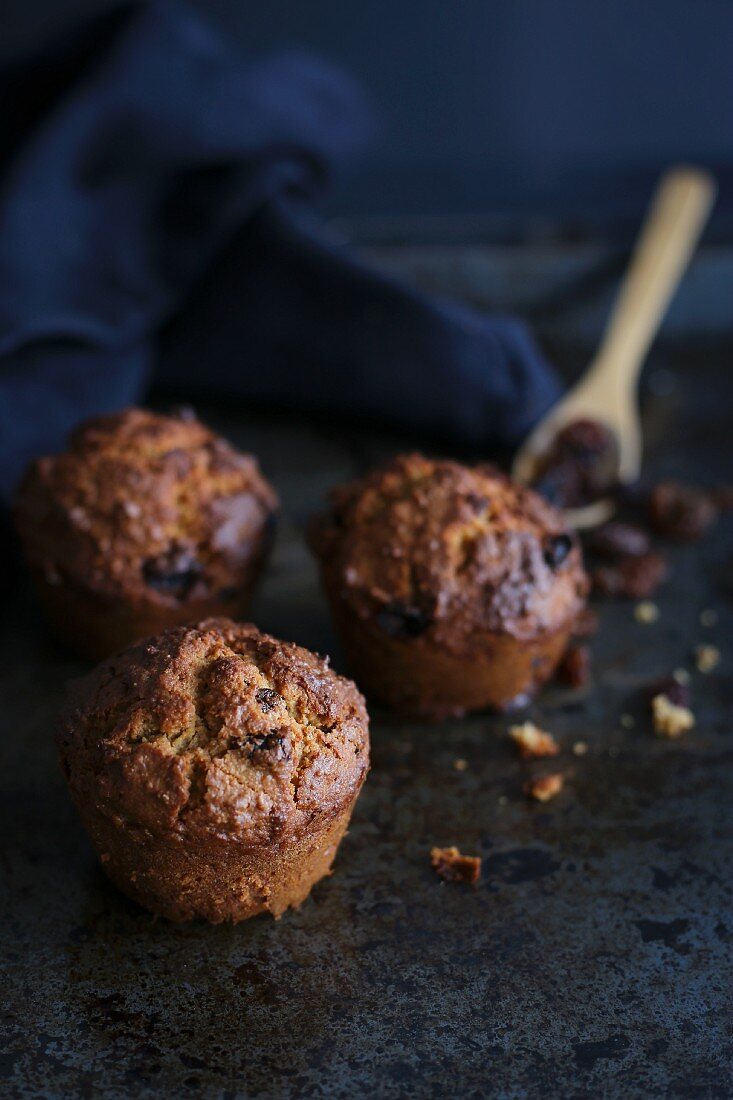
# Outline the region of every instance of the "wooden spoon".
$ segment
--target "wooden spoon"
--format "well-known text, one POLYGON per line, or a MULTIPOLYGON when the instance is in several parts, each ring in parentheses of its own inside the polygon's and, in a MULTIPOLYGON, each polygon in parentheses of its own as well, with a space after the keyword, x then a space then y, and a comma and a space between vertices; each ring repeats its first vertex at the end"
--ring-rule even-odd
MULTIPOLYGON (((512 475, 524 484, 532 481, 538 457, 547 453, 557 432, 572 421, 590 419, 603 423, 614 431, 618 445, 618 479, 623 485, 637 480, 641 467, 642 437, 637 398, 637 385, 644 359, 702 232, 715 197, 716 185, 712 175, 697 168, 679 167, 666 172, 658 186, 596 356, 579 381, 531 432, 514 459, 512 475)), ((576 528, 590 527, 606 521, 614 512, 614 503, 606 497, 585 507, 565 511, 567 521, 576 528)))

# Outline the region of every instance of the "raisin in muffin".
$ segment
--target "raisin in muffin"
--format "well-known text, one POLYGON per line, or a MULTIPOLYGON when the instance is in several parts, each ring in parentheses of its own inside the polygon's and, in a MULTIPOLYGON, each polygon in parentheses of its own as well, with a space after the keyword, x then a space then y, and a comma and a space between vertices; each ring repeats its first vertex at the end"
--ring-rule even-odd
POLYGON ((320 560, 325 588, 356 679, 366 694, 412 716, 439 718, 484 708, 505 709, 524 700, 553 674, 585 598, 588 587, 577 539, 565 527, 559 514, 535 493, 515 483, 491 466, 468 467, 451 461, 433 461, 415 454, 398 458, 362 480, 333 491, 331 512, 313 525, 311 543, 320 560))
POLYGON ((16 500, 15 516, 25 555, 51 625, 61 638, 95 661, 137 639, 177 624, 216 614, 242 615, 272 539, 277 499, 272 487, 264 480, 253 457, 238 452, 187 412, 168 417, 135 408, 89 421, 73 434, 66 452, 34 461, 22 482, 16 500))
POLYGON ((328 873, 369 766, 368 720, 362 696, 351 682, 335 674, 321 657, 227 619, 209 619, 195 626, 180 627, 139 643, 102 664, 76 686, 58 738, 62 763, 74 801, 107 874, 124 893, 154 912, 175 920, 239 921, 268 910, 276 916, 302 902, 318 880, 328 873))

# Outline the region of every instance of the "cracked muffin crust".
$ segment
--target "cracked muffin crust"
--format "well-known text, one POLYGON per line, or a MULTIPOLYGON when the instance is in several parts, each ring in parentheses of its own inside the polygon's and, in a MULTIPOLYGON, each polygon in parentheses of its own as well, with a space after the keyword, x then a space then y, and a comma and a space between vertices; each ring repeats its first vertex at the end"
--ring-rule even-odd
POLYGON ((362 696, 350 681, 334 673, 323 658, 259 632, 253 625, 212 618, 193 626, 176 628, 110 658, 76 685, 58 737, 62 765, 75 803, 107 874, 126 894, 153 911, 175 920, 239 921, 266 910, 278 915, 303 901, 316 881, 328 873, 367 771, 369 756, 368 720, 362 696))
POLYGON ((15 518, 28 563, 52 626, 60 637, 95 660, 132 641, 177 624, 213 614, 240 615, 245 609, 272 538, 278 497, 261 475, 254 457, 240 453, 187 412, 166 416, 133 407, 117 414, 95 418, 76 430, 62 455, 38 459, 29 469, 17 494, 15 518))
POLYGON ((321 562, 324 584, 357 679, 367 692, 406 713, 427 717, 440 717, 488 707, 501 709, 530 694, 552 675, 588 591, 577 538, 566 528, 559 514, 535 493, 515 483, 490 465, 471 467, 412 454, 398 457, 381 469, 332 493, 330 513, 315 523, 310 541, 321 562))

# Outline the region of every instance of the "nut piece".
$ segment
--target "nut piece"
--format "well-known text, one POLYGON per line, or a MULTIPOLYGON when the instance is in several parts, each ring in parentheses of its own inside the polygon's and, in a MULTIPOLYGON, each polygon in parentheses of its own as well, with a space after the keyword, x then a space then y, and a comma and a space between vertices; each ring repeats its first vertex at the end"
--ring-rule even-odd
POLYGON ((430 855, 431 865, 437 874, 447 882, 459 882, 474 883, 479 879, 481 871, 481 862, 480 857, 464 856, 455 845, 446 848, 432 847, 430 855))
POLYGON ((512 739, 519 749, 521 756, 526 759, 553 756, 560 752, 560 748, 553 736, 549 733, 540 729, 529 721, 522 724, 510 727, 509 734, 512 739))
POLYGON ((536 777, 529 780, 525 783, 523 788, 524 792, 527 796, 543 803, 548 801, 560 793, 564 785, 564 776, 560 773, 552 773, 552 774, 536 777))
POLYGON ((685 707, 676 705, 664 694, 658 694, 652 701, 652 707, 654 730, 660 736, 672 739, 677 739, 685 732, 695 727, 695 719, 692 711, 685 707))
POLYGON ((467 770, 468 764, 467 760, 463 758, 456 758, 453 762, 453 767, 456 771, 460 772, 464 772, 467 770))
POLYGON ((720 660, 720 652, 714 645, 706 644, 700 644, 695 649, 694 653, 696 666, 701 673, 708 674, 716 668, 720 660))

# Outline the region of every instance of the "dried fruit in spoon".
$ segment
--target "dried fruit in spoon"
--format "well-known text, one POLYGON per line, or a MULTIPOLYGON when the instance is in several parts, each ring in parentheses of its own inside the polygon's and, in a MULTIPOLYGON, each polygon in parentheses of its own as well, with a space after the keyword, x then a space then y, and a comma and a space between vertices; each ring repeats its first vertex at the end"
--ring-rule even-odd
POLYGON ((618 446, 614 433, 600 422, 589 419, 579 419, 568 424, 557 434, 548 452, 538 458, 532 483, 534 489, 559 508, 577 508, 593 503, 613 490, 617 482, 618 446))

